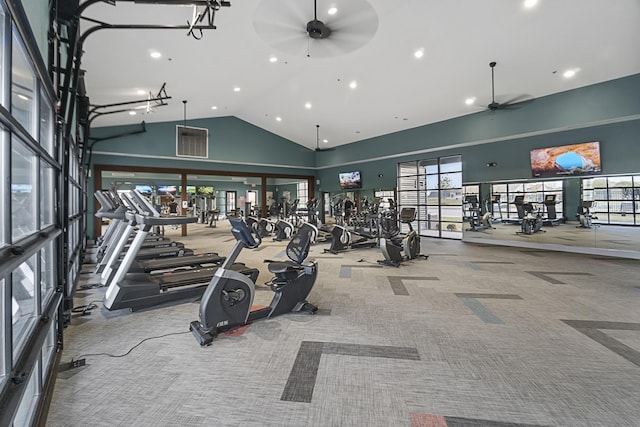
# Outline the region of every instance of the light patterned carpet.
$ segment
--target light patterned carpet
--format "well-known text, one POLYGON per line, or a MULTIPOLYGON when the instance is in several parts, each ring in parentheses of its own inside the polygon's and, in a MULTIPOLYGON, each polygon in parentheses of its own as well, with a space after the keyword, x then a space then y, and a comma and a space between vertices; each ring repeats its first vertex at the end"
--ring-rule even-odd
MULTIPOLYGON (((201 348, 188 330, 189 322, 197 319, 198 304, 191 301, 138 312, 104 310, 101 304, 105 288, 80 289, 74 304, 79 307, 96 301, 97 307, 84 316, 77 312, 65 332, 65 348, 47 423, 51 426, 406 426, 417 427, 470 426, 638 426, 640 378, 640 262, 633 260, 492 246, 423 238, 422 251, 429 259, 411 261, 398 268, 380 266, 375 262, 383 257, 378 249, 366 249, 334 255, 322 253, 328 243, 315 244, 309 257, 318 260, 320 272, 310 300, 321 308, 316 315, 290 314, 258 322, 217 339, 210 346, 201 348), (84 359, 85 365, 68 370, 70 360, 84 359)), ((216 229, 190 224, 189 237, 172 236, 198 252, 215 251, 226 256, 233 243, 227 222, 221 221, 216 229)), ((262 284, 271 277, 262 261, 266 258, 283 259, 285 243, 265 238, 261 249, 241 252, 240 261, 261 270, 255 304, 268 305, 273 292, 262 284)), ((82 274, 81 286, 97 283, 96 275, 82 274)))

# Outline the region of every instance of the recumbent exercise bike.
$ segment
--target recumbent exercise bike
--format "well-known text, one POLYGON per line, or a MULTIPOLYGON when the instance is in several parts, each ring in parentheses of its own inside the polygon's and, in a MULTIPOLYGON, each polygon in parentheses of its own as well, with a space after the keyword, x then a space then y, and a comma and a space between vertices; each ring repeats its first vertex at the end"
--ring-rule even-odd
POLYGON ((218 334, 231 328, 244 325, 263 318, 269 318, 286 313, 306 311, 313 314, 318 308, 306 300, 317 278, 318 270, 316 261, 303 264, 309 252, 313 231, 311 227, 302 226, 286 247, 286 253, 291 261, 268 261, 268 270, 275 275, 269 285, 274 295, 269 307, 251 310, 255 293, 255 283, 246 276, 230 269, 243 248, 254 249, 259 247, 262 240, 258 231, 249 228, 242 218, 229 218, 232 228, 232 233, 237 241, 224 263, 216 271, 202 297, 199 309, 199 320, 190 322, 190 329, 201 346, 209 345, 218 334))
POLYGON ((524 234, 529 235, 533 234, 537 232, 545 232, 542 228, 543 222, 542 215, 539 210, 536 210, 531 202, 524 202, 522 206, 524 214, 521 224, 521 231, 515 234, 524 234))

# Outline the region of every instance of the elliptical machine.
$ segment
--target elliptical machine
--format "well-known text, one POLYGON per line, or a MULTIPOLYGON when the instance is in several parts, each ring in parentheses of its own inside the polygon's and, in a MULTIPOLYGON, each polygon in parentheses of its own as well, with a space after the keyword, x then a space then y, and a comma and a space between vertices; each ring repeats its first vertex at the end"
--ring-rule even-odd
POLYGON ((361 232, 349 231, 345 226, 335 225, 331 231, 331 243, 329 249, 324 249, 325 254, 327 252, 334 254, 352 249, 367 248, 372 248, 378 246, 377 236, 373 235, 366 235, 361 232))
POLYGON ((465 219, 469 222, 470 228, 467 228, 466 231, 481 231, 487 229, 495 229, 492 225, 492 217, 491 213, 487 211, 484 215, 481 215, 481 209, 477 195, 465 195, 464 205, 467 207, 468 215, 465 215, 465 219))
POLYGON ((233 327, 244 325, 263 318, 269 318, 286 313, 306 311, 313 314, 318 308, 306 300, 317 278, 318 271, 317 262, 303 263, 308 255, 313 230, 303 226, 287 245, 286 253, 291 261, 268 261, 268 270, 275 275, 269 285, 275 293, 269 306, 251 311, 255 290, 254 282, 246 276, 231 269, 232 264, 237 258, 243 248, 255 249, 259 247, 262 240, 257 230, 249 228, 242 218, 229 218, 232 228, 232 232, 237 241, 230 254, 220 268, 216 271, 202 297, 199 309, 199 320, 190 322, 190 329, 201 346, 209 345, 218 334, 233 327))
POLYGON ((280 219, 275 223, 274 229, 275 237, 272 239, 275 241, 281 241, 290 239, 294 233, 294 225, 290 222, 286 220, 280 219))
POLYGON ((267 218, 260 218, 255 226, 257 230, 260 237, 267 237, 271 235, 275 231, 276 223, 271 220, 267 218))
POLYGON ((429 256, 420 254, 420 237, 412 227, 412 223, 416 218, 416 209, 413 207, 405 207, 401 210, 399 219, 401 223, 409 225, 409 232, 403 237, 391 237, 389 236, 380 238, 380 248, 385 260, 378 260, 379 264, 397 267, 404 261, 420 258, 427 259, 429 256))

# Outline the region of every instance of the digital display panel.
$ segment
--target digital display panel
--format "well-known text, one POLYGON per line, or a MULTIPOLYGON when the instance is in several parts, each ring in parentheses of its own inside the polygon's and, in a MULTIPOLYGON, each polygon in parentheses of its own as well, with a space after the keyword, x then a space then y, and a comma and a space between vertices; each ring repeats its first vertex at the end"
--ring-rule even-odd
POLYGON ((361 176, 359 171, 353 171, 351 172, 347 172, 339 173, 339 182, 340 188, 344 190, 351 189, 358 189, 362 188, 361 176))
POLYGON ((552 177, 594 175, 601 173, 601 163, 599 141, 568 145, 530 150, 531 169, 533 177, 552 177))

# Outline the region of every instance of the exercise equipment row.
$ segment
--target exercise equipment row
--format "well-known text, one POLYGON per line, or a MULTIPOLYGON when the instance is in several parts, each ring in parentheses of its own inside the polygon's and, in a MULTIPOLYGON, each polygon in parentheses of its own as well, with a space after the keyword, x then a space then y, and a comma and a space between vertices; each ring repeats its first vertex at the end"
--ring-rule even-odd
MULTIPOLYGON (((153 228, 164 226, 173 226, 197 222, 197 217, 171 216, 161 216, 143 195, 135 190, 122 195, 132 210, 127 212, 128 223, 125 233, 120 236, 113 253, 117 255, 131 236, 134 236, 121 259, 114 255, 110 258, 101 274, 100 283, 107 286, 103 305, 109 310, 124 309, 137 310, 168 302, 189 298, 197 298, 201 296, 212 276, 225 259, 216 253, 195 254, 190 249, 188 255, 183 251, 182 256, 166 257, 155 259, 145 259, 139 257, 142 245, 153 228)), ((236 263, 232 267, 241 273, 257 279, 259 271, 248 267, 241 263, 236 263)))

